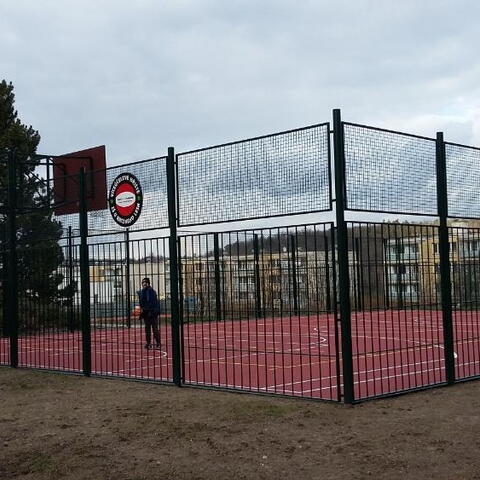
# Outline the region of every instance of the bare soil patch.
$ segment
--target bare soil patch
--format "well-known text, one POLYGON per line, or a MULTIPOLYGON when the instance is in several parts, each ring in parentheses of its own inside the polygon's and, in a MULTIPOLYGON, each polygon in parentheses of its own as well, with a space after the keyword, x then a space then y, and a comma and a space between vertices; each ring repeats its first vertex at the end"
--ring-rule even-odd
POLYGON ((373 478, 388 479, 480 479, 480 382, 466 383, 348 407, 341 405, 148 384, 128 381, 88 378, 1 367, 0 372, 0 479, 86 479, 90 480, 191 479, 355 479, 373 478))

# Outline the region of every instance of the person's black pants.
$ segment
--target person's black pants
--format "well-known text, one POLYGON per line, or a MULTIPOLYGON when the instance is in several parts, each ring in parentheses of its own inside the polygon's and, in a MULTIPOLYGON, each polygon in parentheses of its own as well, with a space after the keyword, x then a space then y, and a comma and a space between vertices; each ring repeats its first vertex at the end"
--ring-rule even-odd
POLYGON ((153 313, 143 312, 142 316, 143 316, 145 328, 146 342, 147 344, 151 344, 151 333, 153 330, 153 334, 156 344, 160 345, 160 337, 158 325, 158 315, 153 313))

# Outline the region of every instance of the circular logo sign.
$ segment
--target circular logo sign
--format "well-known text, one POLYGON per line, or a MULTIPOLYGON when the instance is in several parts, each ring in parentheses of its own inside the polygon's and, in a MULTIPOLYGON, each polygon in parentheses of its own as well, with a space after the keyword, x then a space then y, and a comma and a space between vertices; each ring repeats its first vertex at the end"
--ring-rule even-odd
POLYGON ((110 188, 108 201, 110 212, 115 222, 124 227, 128 227, 134 224, 138 219, 142 210, 143 197, 141 187, 139 181, 133 174, 127 173, 122 173, 115 178, 110 188))

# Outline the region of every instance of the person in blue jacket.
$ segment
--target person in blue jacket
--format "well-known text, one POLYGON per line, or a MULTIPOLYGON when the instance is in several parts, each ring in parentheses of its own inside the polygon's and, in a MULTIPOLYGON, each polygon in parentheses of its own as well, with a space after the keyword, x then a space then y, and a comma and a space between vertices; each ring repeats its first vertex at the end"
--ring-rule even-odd
POLYGON ((143 319, 145 327, 146 342, 145 347, 147 349, 152 349, 151 336, 151 330, 153 334, 156 345, 155 346, 156 349, 160 349, 160 335, 158 325, 158 318, 160 311, 160 306, 156 291, 151 286, 149 278, 143 278, 141 283, 142 289, 138 291, 140 306, 141 310, 140 317, 143 319))

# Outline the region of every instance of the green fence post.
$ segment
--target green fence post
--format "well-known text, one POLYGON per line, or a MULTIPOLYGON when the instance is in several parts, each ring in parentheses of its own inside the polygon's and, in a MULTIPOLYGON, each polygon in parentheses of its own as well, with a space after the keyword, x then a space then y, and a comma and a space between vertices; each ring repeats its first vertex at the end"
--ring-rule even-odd
MULTIPOLYGON (((362 246, 360 238, 356 237, 354 244, 355 254, 355 258, 356 278, 357 276, 356 285, 356 294, 357 302, 356 307, 357 311, 363 311, 364 307, 363 302, 363 295, 364 289, 363 274, 362 267, 363 269, 362 246)), ((361 238, 361 229, 359 229, 359 234, 361 238)))
POLYGON ((70 298, 68 298, 68 319, 69 329, 71 333, 75 330, 74 305, 75 292, 74 283, 74 276, 73 253, 73 239, 72 228, 70 225, 68 228, 68 282, 70 293, 70 298))
POLYGON ((329 243, 328 238, 324 233, 324 261, 325 275, 326 297, 325 308, 328 313, 332 312, 332 307, 331 290, 330 281, 329 248, 329 243))
POLYGON ((262 318, 265 316, 263 312, 262 305, 261 281, 260 276, 260 260, 259 243, 258 234, 254 234, 253 237, 254 263, 254 270, 255 292, 255 314, 256 318, 262 318))
POLYGON ((126 256, 125 263, 126 261, 125 270, 126 282, 125 286, 126 292, 126 297, 127 319, 127 328, 131 328, 131 297, 130 274, 130 262, 129 239, 129 230, 130 229, 126 228, 125 233, 125 248, 126 256))
POLYGON ((168 210, 170 234, 169 240, 170 274, 171 317, 173 368, 173 380, 176 386, 182 386, 182 380, 181 376, 182 368, 182 362, 181 341, 180 329, 182 325, 180 304, 179 287, 179 263, 177 243, 177 209, 176 174, 175 155, 173 147, 169 147, 166 165, 167 175, 168 210))
POLYGON ((17 214, 17 201, 16 203, 17 187, 16 182, 17 178, 16 155, 13 150, 9 153, 8 166, 8 189, 7 193, 8 197, 7 203, 8 203, 7 233, 8 241, 8 287, 7 298, 10 341, 10 365, 15 368, 18 367, 18 333, 19 329, 18 320, 18 287, 17 254, 16 246, 17 232, 16 216, 17 214))
POLYGON ((344 392, 344 402, 348 404, 353 403, 354 399, 353 365, 352 350, 351 315, 350 294, 349 264, 348 251, 348 231, 345 219, 345 199, 346 195, 345 174, 344 131, 341 119, 341 114, 339 109, 334 109, 333 114, 334 160, 336 204, 337 240, 338 256, 339 299, 341 330, 342 356, 344 392))
POLYGON ((221 276, 220 268, 219 249, 219 240, 218 233, 214 233, 214 270, 215 292, 215 301, 216 321, 220 322, 222 318, 222 313, 221 276))
POLYGON ((445 145, 442 131, 436 134, 436 162, 437 184, 437 199, 439 222, 439 245, 441 288, 441 296, 443 317, 444 351, 446 374, 447 383, 452 385, 455 381, 454 339, 453 330, 452 307, 451 275, 450 252, 448 227, 447 223, 448 213, 447 178, 445 145))
POLYGON ((88 240, 88 220, 86 200, 85 177, 85 170, 82 166, 79 176, 79 213, 80 235, 81 239, 80 248, 80 265, 81 287, 81 309, 82 331, 83 363, 83 373, 87 376, 91 376, 91 330, 90 307, 90 284, 89 263, 88 240))
POLYGON ((397 305, 398 309, 403 310, 405 305, 404 304, 403 289, 401 269, 404 267, 403 259, 404 255, 402 252, 402 247, 401 240, 397 237, 395 240, 396 262, 397 272, 396 271, 397 297, 397 305))
MULTIPOLYGON (((185 349, 184 338, 184 306, 185 306, 183 285, 182 266, 181 262, 179 260, 178 269, 179 275, 178 273, 179 305, 179 318, 182 320, 179 324, 179 332, 180 354, 181 376, 181 381, 185 380, 185 370, 184 353, 185 349)), ((177 237, 177 258, 181 260, 182 256, 181 239, 177 237)))
MULTIPOLYGON (((389 273, 389 261, 387 247, 387 240, 383 238, 382 244, 383 250, 384 272, 383 271, 384 278, 384 282, 385 286, 384 287, 385 305, 386 309, 390 309, 390 296, 389 273)), ((382 235, 383 233, 383 227, 382 229, 382 235)))
POLYGON ((296 317, 299 315, 298 294, 297 266, 296 253, 296 241, 295 237, 292 233, 290 236, 289 234, 290 246, 291 275, 292 286, 293 306, 293 313, 296 317))

